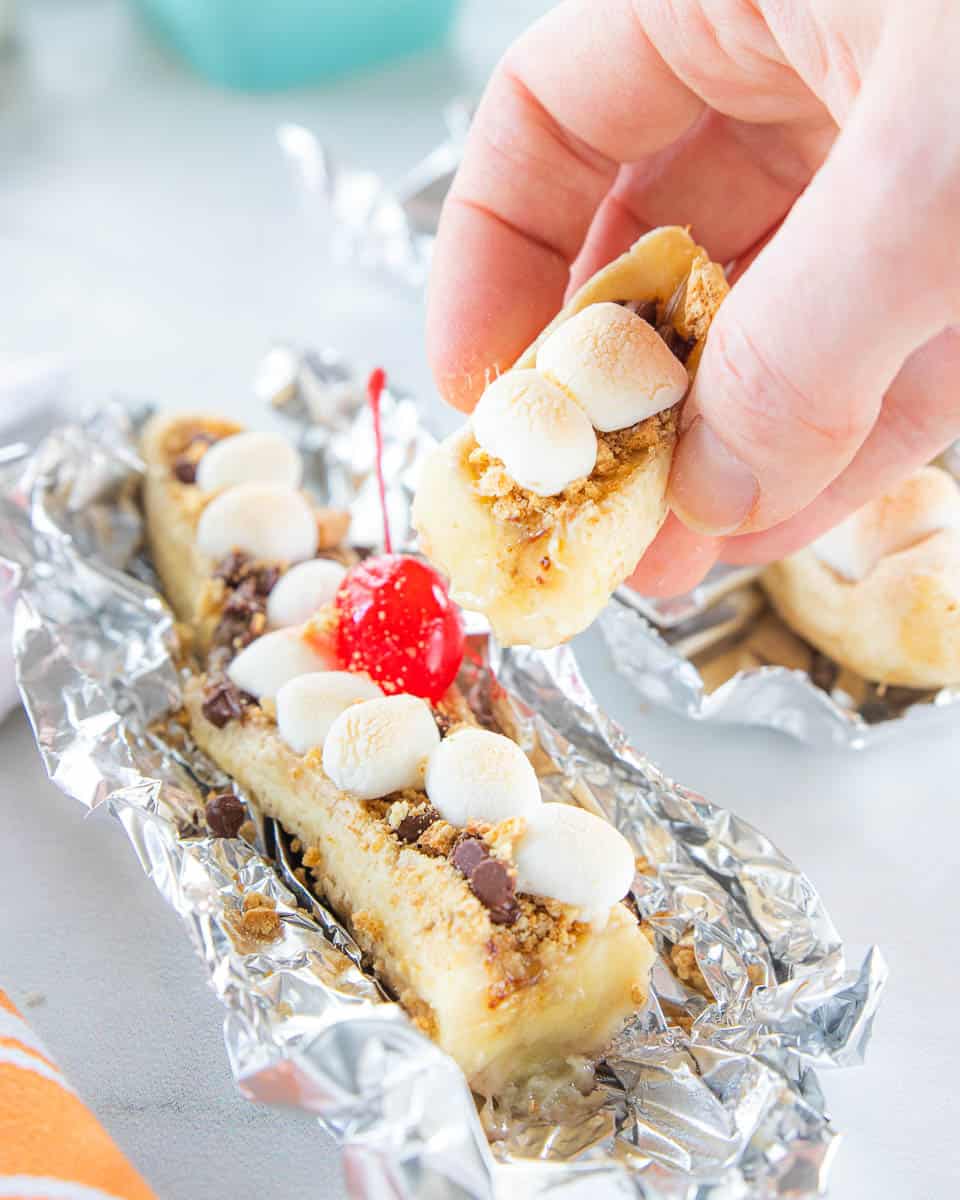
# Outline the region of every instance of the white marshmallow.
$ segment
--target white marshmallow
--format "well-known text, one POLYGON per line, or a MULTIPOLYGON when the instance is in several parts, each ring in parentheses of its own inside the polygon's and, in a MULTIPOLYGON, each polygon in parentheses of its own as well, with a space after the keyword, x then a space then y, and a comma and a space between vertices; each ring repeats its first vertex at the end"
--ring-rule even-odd
POLYGON ((472 427, 477 443, 490 455, 502 461, 508 473, 517 484, 541 496, 556 495, 575 480, 590 474, 596 462, 597 450, 596 434, 585 412, 564 392, 533 369, 514 369, 500 376, 486 388, 473 414, 472 427))
POLYGON ((439 733, 430 708, 422 699, 404 693, 351 705, 334 722, 327 735, 323 751, 323 766, 327 775, 339 788, 364 800, 376 799, 406 788, 422 788, 427 761, 439 742, 439 733))
POLYGON ((312 749, 322 747, 330 729, 336 720, 350 705, 383 696, 381 689, 367 675, 343 671, 328 671, 300 675, 284 684, 276 694, 277 723, 279 735, 296 753, 303 754, 312 749))
POLYGON ((347 569, 341 564, 331 559, 314 559, 292 566, 280 579, 271 591, 268 599, 266 612, 268 624, 272 629, 304 624, 324 606, 332 603, 347 569))
POLYGON ((332 655, 323 653, 304 637, 300 629, 285 629, 265 634, 248 645, 230 663, 227 674, 236 686, 259 699, 275 697, 280 689, 289 681, 305 674, 326 671, 338 665, 332 655))
POLYGON ((496 823, 515 816, 529 817, 542 805, 539 783, 535 771, 521 748, 508 737, 482 729, 467 728, 458 730, 442 740, 430 757, 426 774, 426 791, 431 803, 450 824, 463 828, 470 820, 496 823))
POLYGON ((857 582, 865 578, 885 556, 898 552, 939 531, 960 528, 960 491, 952 477, 938 468, 928 467, 920 470, 889 492, 864 506, 812 543, 810 548, 817 558, 850 582, 857 582))
POLYGON ((689 386, 688 373, 653 327, 627 308, 612 302, 593 303, 560 325, 539 347, 536 360, 537 370, 576 399, 596 429, 607 432, 626 428, 681 402, 689 386))
POLYGON ((626 839, 608 822, 582 809, 561 803, 548 803, 541 806, 528 821, 528 831, 516 849, 517 891, 544 896, 581 908, 585 919, 598 920, 631 889, 635 871, 634 853, 626 839))
POLYGON ((299 452, 281 434, 266 432, 243 432, 225 438, 213 444, 201 458, 196 471, 196 483, 201 489, 210 490, 245 483, 270 483, 298 488, 302 477, 302 462, 299 452))
POLYGON ((318 534, 315 515, 309 503, 300 492, 282 485, 249 483, 229 488, 215 497, 203 510, 197 528, 197 544, 202 553, 218 559, 236 549, 267 560, 294 562, 313 557, 317 550, 318 534))

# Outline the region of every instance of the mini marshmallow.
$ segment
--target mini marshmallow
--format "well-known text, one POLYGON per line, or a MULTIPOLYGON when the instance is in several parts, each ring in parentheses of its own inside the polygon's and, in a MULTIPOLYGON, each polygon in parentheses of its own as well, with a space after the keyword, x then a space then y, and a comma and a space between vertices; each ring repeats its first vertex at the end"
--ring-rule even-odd
POLYGON ((268 599, 266 612, 268 624, 272 629, 304 624, 324 606, 332 603, 347 569, 341 564, 331 559, 315 559, 294 565, 281 578, 271 591, 268 599))
POLYGON ((201 553, 217 559, 235 550, 243 551, 255 557, 275 561, 295 562, 314 557, 318 543, 317 521, 311 506, 301 493, 289 487, 275 484, 248 483, 232 487, 220 493, 205 507, 197 526, 197 544, 201 553))
POLYGON ((652 326, 627 308, 611 302, 593 303, 560 325, 539 347, 536 359, 537 369, 576 400, 596 428, 605 432, 626 428, 681 402, 689 386, 688 373, 652 326))
POLYGON ((582 908, 585 919, 599 920, 630 891, 635 873, 634 853, 626 839, 608 822, 583 809, 560 803, 546 803, 528 819, 528 830, 516 850, 517 891, 547 897, 582 908))
POLYGON ((941 530, 960 528, 960 490, 950 475, 938 468, 928 467, 916 472, 891 491, 864 506, 811 544, 810 548, 817 558, 850 582, 857 582, 865 578, 884 557, 896 553, 941 530))
POLYGON ((564 392, 534 369, 514 369, 500 376, 486 388, 473 414, 472 427, 478 445, 490 455, 501 460, 509 474, 518 485, 542 496, 556 495, 574 481, 591 473, 596 462, 597 448, 596 434, 585 412, 564 392))
POLYGON ((539 783, 535 771, 521 748, 508 737, 482 729, 466 728, 458 730, 442 740, 430 757, 426 773, 426 791, 432 805, 453 826, 464 827, 472 820, 497 823, 515 816, 529 817, 542 805, 539 783))
POLYGON ((334 722, 350 705, 381 697, 382 690, 367 675, 343 671, 327 671, 300 675, 284 684, 276 694, 277 724, 279 734, 289 747, 300 754, 322 746, 334 722))
POLYGON ((376 799, 404 789, 422 787, 428 759, 441 739, 430 708, 422 699, 403 693, 351 705, 335 720, 326 737, 323 752, 323 769, 336 786, 362 800, 376 799))
POLYGON ((307 640, 299 629, 285 629, 265 634, 248 645, 232 660, 227 671, 228 676, 237 687, 259 699, 272 699, 287 682, 305 674, 326 671, 338 665, 332 655, 323 653, 307 640))
POLYGON ((295 488, 299 487, 302 476, 302 461, 299 453, 281 434, 266 432, 243 432, 225 438, 213 444, 201 458, 196 471, 196 483, 201 489, 210 490, 245 483, 270 483, 295 488))

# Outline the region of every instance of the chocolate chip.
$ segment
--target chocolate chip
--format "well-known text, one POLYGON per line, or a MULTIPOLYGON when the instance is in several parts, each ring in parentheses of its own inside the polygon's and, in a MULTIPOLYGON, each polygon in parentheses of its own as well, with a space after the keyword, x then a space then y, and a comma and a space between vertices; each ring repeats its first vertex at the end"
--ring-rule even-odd
POLYGON ((652 299, 641 301, 632 301, 620 302, 627 308, 649 324, 655 325, 657 317, 657 303, 656 299, 652 299))
POLYGON ((865 722, 869 724, 874 724, 882 722, 889 719, 892 714, 889 705, 883 700, 877 699, 868 701, 861 706, 859 710, 860 715, 865 722))
POLYGON ((179 458, 174 462, 173 469, 173 473, 177 480, 185 484, 194 484, 196 480, 196 463, 187 458, 179 458))
POLYGON ((223 606, 223 613, 230 616, 245 618, 249 620, 255 613, 264 611, 263 598, 257 593, 257 580, 253 577, 248 577, 238 586, 231 590, 223 606))
POLYGON ((429 805, 424 807, 417 809, 405 816, 396 829, 397 836, 402 842, 410 844, 415 843, 419 838, 439 817, 439 813, 429 805))
POLYGON ((205 807, 206 820, 211 832, 218 837, 236 837, 247 816, 245 805, 232 793, 221 793, 208 798, 205 807))
POLYGON ((446 736, 458 721, 450 715, 439 710, 434 710, 433 713, 434 720, 441 738, 446 736))
POLYGON ((519 908, 514 895, 514 882, 505 864, 491 857, 478 864, 469 876, 470 887, 482 904, 487 908, 491 921, 496 924, 513 924, 519 916, 519 908))
POLYGON ((811 681, 819 688, 828 693, 832 691, 836 683, 839 672, 838 665, 825 655, 816 650, 813 655, 809 672, 811 681))
POLYGON ((461 840, 454 849, 452 857, 453 865, 465 875, 474 894, 488 911, 492 922, 496 924, 512 924, 518 919, 520 911, 514 896, 514 881, 505 865, 491 856, 486 844, 478 838, 467 837, 461 840))
POLYGON ((454 866, 469 878, 476 866, 490 856, 484 843, 479 838, 464 838, 458 842, 453 852, 452 861, 454 866))
POLYGON ((245 704, 252 699, 242 692, 227 678, 220 677, 209 681, 205 689, 202 710, 203 714, 208 721, 218 728, 223 728, 231 720, 242 716, 245 704))
POLYGON ((215 578, 223 579, 229 586, 236 586, 244 579, 249 561, 249 556, 240 551, 233 551, 218 563, 213 572, 215 578))
POLYGON ((657 332, 665 342, 672 353, 681 363, 685 365, 696 344, 695 339, 683 339, 673 326, 668 323, 663 323, 657 327, 657 332))
POLYGON ((280 573, 279 568, 271 566, 259 568, 255 576, 255 589, 257 594, 262 597, 268 596, 279 579, 280 573))

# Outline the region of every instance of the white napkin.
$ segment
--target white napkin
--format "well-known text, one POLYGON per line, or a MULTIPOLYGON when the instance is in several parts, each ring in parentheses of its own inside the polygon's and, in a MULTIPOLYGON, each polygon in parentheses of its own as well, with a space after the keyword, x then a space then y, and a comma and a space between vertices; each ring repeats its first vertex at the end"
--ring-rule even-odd
MULTIPOLYGON (((0 354, 0 446, 18 443, 33 445, 58 422, 66 419, 66 374, 60 360, 52 357, 29 357, 0 354)), ((11 641, 15 594, 9 574, 0 567, 0 722, 18 703, 19 697, 16 689, 11 641)))

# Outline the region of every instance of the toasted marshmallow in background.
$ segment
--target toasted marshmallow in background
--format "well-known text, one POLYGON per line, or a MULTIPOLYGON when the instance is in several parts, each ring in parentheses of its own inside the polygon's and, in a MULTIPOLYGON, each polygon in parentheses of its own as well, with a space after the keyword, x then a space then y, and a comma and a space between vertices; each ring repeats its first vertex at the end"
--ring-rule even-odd
POLYGON ((610 908, 630 892, 635 872, 634 853, 626 839, 608 822, 580 808, 560 803, 546 803, 528 817, 528 830, 516 849, 517 891, 547 897, 581 908, 585 920, 603 921, 610 908))
POLYGON ((521 748, 508 737, 484 729, 466 728, 454 732, 440 742, 430 757, 426 774, 426 793, 433 807, 452 825, 463 827, 473 820, 495 824, 515 816, 528 817, 542 805, 539 783, 535 771, 521 748))
POLYGON ((196 483, 201 489, 210 490, 245 483, 272 483, 298 489, 302 478, 302 463, 300 453, 281 434, 268 432, 241 432, 227 437, 215 443, 203 454, 196 471, 196 483))
POLYGON ((258 483, 248 483, 228 488, 212 499, 202 512, 197 529, 197 544, 202 553, 218 559, 236 549, 256 557, 276 561, 296 562, 313 557, 317 550, 318 536, 316 517, 309 503, 301 493, 285 485, 258 483))
POLYGON ((626 428, 681 402, 690 383, 686 370, 652 326, 628 309, 611 301, 592 304, 561 324, 539 347, 536 359, 537 370, 572 396, 598 430, 608 432, 626 428))
POLYGON ((268 598, 266 612, 268 624, 271 628, 280 628, 304 624, 322 608, 332 603, 347 569, 335 560, 321 558, 299 563, 290 568, 280 579, 271 591, 268 598))
POLYGON ((948 473, 937 467, 925 467, 913 474, 891 491, 864 506, 811 544, 810 548, 816 557, 848 581, 857 582, 865 578, 883 558, 908 548, 922 539, 942 530, 960 528, 960 489, 948 473))
POLYGON ((376 683, 363 674, 341 671, 327 671, 296 676, 277 691, 276 702, 278 732, 287 745, 297 753, 303 754, 313 749, 322 747, 329 731, 338 717, 351 705, 380 697, 383 693, 376 683))
POLYGON ((473 433, 478 445, 490 455, 501 460, 510 476, 519 485, 543 497, 557 494, 574 481, 590 474, 596 462, 597 450, 596 434, 584 410, 558 387, 533 369, 514 369, 500 376, 486 388, 472 416, 473 433))
POLYGON ((228 676, 237 687, 259 699, 273 699, 286 683, 299 676, 328 670, 338 666, 332 653, 323 653, 304 637, 299 629, 285 629, 265 634, 248 645, 232 660, 227 671, 228 676))
POLYGON ((363 800, 376 799, 407 788, 422 788, 428 759, 441 739, 430 707, 421 699, 403 693, 350 705, 335 721, 327 734, 323 751, 323 769, 335 785, 363 800))

